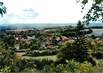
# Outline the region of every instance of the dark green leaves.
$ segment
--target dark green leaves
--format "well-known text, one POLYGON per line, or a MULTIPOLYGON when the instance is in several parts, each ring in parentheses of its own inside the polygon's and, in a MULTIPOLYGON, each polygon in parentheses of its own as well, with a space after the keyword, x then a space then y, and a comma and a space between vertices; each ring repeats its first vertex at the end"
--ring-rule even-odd
POLYGON ((103 22, 103 0, 79 0, 80 3, 81 1, 82 6, 82 10, 84 10, 85 5, 88 3, 92 2, 92 6, 91 7, 88 11, 86 15, 83 17, 83 21, 85 24, 89 24, 91 22, 97 22, 95 21, 103 22))
POLYGON ((6 7, 4 5, 3 7, 3 2, 0 2, 0 13, 2 17, 4 13, 5 15, 6 11, 6 7))
POLYGON ((103 0, 94 0, 96 4, 100 4, 103 0))
POLYGON ((82 3, 82 4, 86 5, 84 4, 88 3, 88 0, 83 0, 82 3))

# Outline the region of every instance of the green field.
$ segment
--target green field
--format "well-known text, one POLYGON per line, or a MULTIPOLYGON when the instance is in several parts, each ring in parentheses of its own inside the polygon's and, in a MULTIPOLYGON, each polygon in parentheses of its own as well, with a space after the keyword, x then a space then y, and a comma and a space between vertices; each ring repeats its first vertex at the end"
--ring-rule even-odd
POLYGON ((55 55, 51 55, 53 56, 40 56, 36 57, 26 56, 22 56, 23 59, 34 59, 39 60, 46 59, 56 61, 57 60, 57 56, 55 55))

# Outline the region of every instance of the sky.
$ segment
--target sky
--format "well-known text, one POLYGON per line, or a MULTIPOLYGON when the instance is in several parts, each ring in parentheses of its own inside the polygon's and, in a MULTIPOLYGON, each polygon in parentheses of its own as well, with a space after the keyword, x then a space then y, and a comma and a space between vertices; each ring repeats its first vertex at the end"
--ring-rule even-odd
POLYGON ((3 23, 8 23, 12 24, 19 23, 74 23, 78 22, 78 20, 82 19, 82 18, 86 13, 90 7, 90 4, 87 4, 85 9, 83 14, 82 12, 81 14, 81 5, 78 3, 76 3, 76 0, 0 0, 4 2, 4 4, 7 8, 7 14, 5 14, 3 18, 0 18, 0 22, 3 23))

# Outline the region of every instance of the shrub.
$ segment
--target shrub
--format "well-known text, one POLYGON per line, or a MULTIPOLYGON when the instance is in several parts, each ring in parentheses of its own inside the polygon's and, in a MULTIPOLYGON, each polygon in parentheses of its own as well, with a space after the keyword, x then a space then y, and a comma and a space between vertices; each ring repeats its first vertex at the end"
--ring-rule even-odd
POLYGON ((52 55, 56 55, 58 52, 58 50, 34 50, 32 51, 27 51, 26 55, 33 56, 41 56, 52 55))
POLYGON ((81 63, 79 67, 79 73, 92 73, 93 72, 93 68, 91 64, 87 62, 83 62, 85 63, 81 63))
POLYGON ((70 73, 74 73, 78 70, 79 66, 79 63, 73 60, 68 61, 67 59, 66 71, 70 73))
POLYGON ((10 66, 7 66, 3 67, 1 70, 0 68, 0 72, 4 72, 8 73, 11 72, 11 67, 10 66))
POLYGON ((69 60, 74 59, 80 62, 82 62, 88 59, 89 58, 88 49, 89 48, 86 48, 83 44, 73 43, 68 43, 66 44, 65 44, 60 47, 60 51, 58 55, 59 60, 60 59, 64 59, 67 60, 65 59, 69 60))
POLYGON ((103 60, 99 60, 98 59, 97 64, 94 68, 94 72, 92 73, 102 73, 103 71, 103 60))
POLYGON ((41 60, 37 62, 35 62, 36 66, 36 68, 41 70, 41 68, 42 70, 44 66, 52 64, 54 62, 52 60, 44 59, 41 60))
POLYGON ((98 59, 103 59, 103 53, 102 52, 98 52, 96 53, 92 53, 92 56, 97 58, 98 59))

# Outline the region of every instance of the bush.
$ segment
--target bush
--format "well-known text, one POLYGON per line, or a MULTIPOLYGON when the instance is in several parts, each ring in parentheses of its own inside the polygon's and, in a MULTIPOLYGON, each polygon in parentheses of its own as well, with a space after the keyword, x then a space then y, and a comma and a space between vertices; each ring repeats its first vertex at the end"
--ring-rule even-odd
POLYGON ((44 66, 52 64, 54 62, 52 60, 44 59, 43 60, 37 61, 35 61, 36 68, 41 70, 41 68, 42 70, 44 66))
POLYGON ((81 63, 78 70, 79 70, 79 73, 93 73, 93 68, 91 64, 87 62, 83 62, 85 63, 81 63))
POLYGON ((8 73, 11 72, 11 67, 10 66, 7 66, 3 67, 1 70, 0 68, 0 72, 4 72, 8 73))
POLYGON ((68 61, 67 59, 66 71, 71 73, 75 73, 77 71, 79 67, 79 63, 73 60, 68 61))
POLYGON ((26 55, 31 56, 43 56, 52 55, 56 55, 58 52, 58 50, 40 50, 42 51, 38 50, 33 50, 35 51, 27 51, 26 55))
MULTIPOLYGON (((55 66, 54 64, 48 66, 48 65, 44 67, 42 71, 45 73, 93 73, 93 69, 94 69, 90 63, 86 62, 80 63, 73 60, 68 60, 70 61, 66 60, 67 64, 59 64, 55 66)), ((41 71, 41 73, 42 73, 42 72, 41 71)))
POLYGON ((67 43, 65 44, 60 47, 60 51, 58 55, 59 60, 60 59, 64 59, 67 60, 65 59, 69 60, 74 59, 80 62, 86 61, 88 59, 89 55, 87 50, 88 49, 84 47, 83 44, 73 43, 67 43))
POLYGON ((103 71, 103 60, 99 60, 98 59, 97 64, 94 68, 94 72, 92 73, 102 73, 103 71))
POLYGON ((45 59, 43 60, 39 61, 41 60, 30 60, 26 61, 33 64, 30 65, 35 65, 35 67, 32 67, 25 64, 25 65, 22 66, 25 67, 25 68, 21 70, 21 72, 25 72, 29 73, 33 72, 38 73, 102 73, 103 69, 103 62, 102 64, 103 61, 100 61, 99 63, 99 60, 96 66, 92 66, 92 64, 90 64, 90 63, 86 61, 82 63, 78 62, 74 60, 66 60, 66 63, 68 64, 61 64, 55 65, 52 61, 46 60, 45 59))
POLYGON ((103 59, 103 53, 102 52, 98 52, 96 53, 92 53, 92 56, 97 58, 98 59, 103 59))

